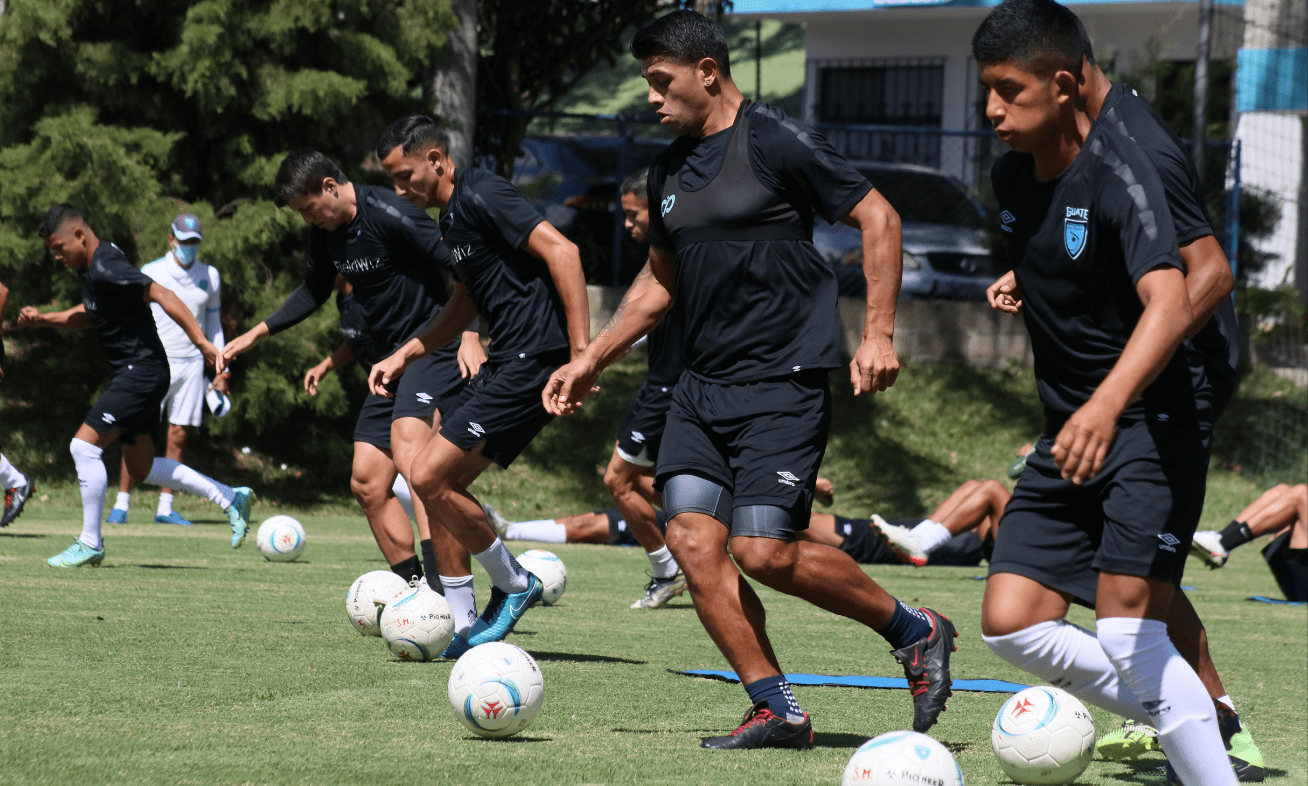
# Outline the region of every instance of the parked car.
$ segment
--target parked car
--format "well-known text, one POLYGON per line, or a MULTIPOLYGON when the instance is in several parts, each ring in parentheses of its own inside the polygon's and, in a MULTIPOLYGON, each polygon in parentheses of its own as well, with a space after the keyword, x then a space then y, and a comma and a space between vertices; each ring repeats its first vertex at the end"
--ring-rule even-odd
MULTIPOLYGON (((992 253, 990 222, 984 209, 968 195, 961 182, 937 170, 915 165, 872 162, 852 162, 857 170, 864 175, 898 212, 902 223, 903 261, 901 296, 963 300, 985 300, 985 289, 1003 272, 992 253)), ((866 297, 866 284, 862 269, 861 233, 843 224, 832 225, 815 216, 813 244, 835 266, 842 296, 866 297)))

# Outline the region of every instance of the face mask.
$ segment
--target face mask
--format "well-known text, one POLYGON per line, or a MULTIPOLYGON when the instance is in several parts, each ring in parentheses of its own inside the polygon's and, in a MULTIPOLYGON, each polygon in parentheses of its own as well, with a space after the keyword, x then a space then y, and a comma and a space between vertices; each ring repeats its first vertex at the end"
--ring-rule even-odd
POLYGON ((188 245, 179 243, 174 247, 173 252, 176 258, 182 265, 189 266, 196 261, 198 254, 198 245, 188 245))

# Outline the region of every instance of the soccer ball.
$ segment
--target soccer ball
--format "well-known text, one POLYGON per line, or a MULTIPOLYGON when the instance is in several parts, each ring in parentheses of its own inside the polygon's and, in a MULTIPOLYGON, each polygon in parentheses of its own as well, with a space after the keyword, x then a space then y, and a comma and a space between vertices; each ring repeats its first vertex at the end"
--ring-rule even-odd
POLYGON ((964 780, 959 766, 947 748, 927 735, 911 731, 892 731, 880 735, 864 743, 851 757, 845 769, 841 782, 843 786, 900 786, 904 784, 930 784, 934 786, 963 786, 964 780))
POLYGON ((542 549, 532 549, 518 556, 517 560, 522 567, 540 578, 544 586, 542 601, 547 606, 556 603, 565 590, 567 582, 567 570, 561 559, 555 553, 542 549))
POLYGON ((397 595, 410 589, 409 584, 393 572, 386 570, 377 570, 362 575, 351 585, 345 600, 345 607, 352 628, 364 636, 381 636, 379 619, 382 607, 397 595))
POLYGON ((294 518, 284 515, 278 515, 266 519, 259 527, 256 537, 259 549, 268 561, 287 562, 296 560, 304 550, 306 543, 306 534, 301 524, 294 518))
POLYGON ((434 591, 425 582, 393 598, 380 612, 381 634, 391 652, 403 660, 428 661, 440 657, 454 636, 454 623, 452 611, 444 596, 434 591))
POLYGON ((992 748, 1004 773, 1015 782, 1021 784, 1069 784, 1086 769, 1093 756, 1095 743, 1095 729, 1091 715, 1079 700, 1063 690, 1050 686, 1026 688, 1012 696, 1001 708, 992 727, 992 748))
POLYGON ((543 697, 543 678, 535 660, 522 648, 503 642, 491 642, 474 647, 459 658, 451 672, 448 685, 448 696, 458 718, 469 730, 483 737, 507 737, 522 731, 532 722, 541 709, 543 697))

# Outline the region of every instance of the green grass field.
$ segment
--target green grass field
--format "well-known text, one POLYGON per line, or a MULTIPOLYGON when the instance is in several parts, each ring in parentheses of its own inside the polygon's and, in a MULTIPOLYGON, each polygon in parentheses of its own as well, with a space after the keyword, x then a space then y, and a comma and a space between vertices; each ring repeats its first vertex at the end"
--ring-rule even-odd
MULTIPOLYGON (((310 539, 302 563, 267 564, 252 543, 233 553, 226 525, 196 506, 195 528, 148 524, 106 527, 107 559, 101 568, 55 571, 42 563, 75 533, 76 510, 36 506, 0 536, 0 567, 6 612, 0 623, 0 783, 577 784, 835 784, 853 749, 869 736, 910 725, 911 705, 906 691, 798 687, 794 692, 815 721, 817 748, 810 752, 711 752, 697 748, 699 737, 732 729, 748 703, 740 686, 670 674, 669 669, 726 668, 684 598, 661 610, 639 612, 626 608, 639 595, 647 564, 639 550, 597 546, 551 546, 569 566, 569 588, 557 606, 532 610, 509 639, 537 657, 545 677, 545 709, 521 736, 499 742, 472 737, 456 722, 445 695, 451 663, 405 663, 390 657, 380 639, 358 637, 346 623, 342 596, 357 574, 384 566, 360 516, 302 516, 310 539)), ((1192 563, 1193 600, 1211 628, 1214 657, 1269 763, 1275 784, 1308 782, 1305 758, 1305 614, 1303 608, 1246 603, 1245 595, 1277 593, 1256 549, 1245 547, 1221 571, 1210 572, 1192 563)), ((761 588, 782 666, 790 671, 898 676, 899 669, 876 634, 790 598, 761 588)), ((870 572, 901 598, 949 613, 961 631, 954 677, 1026 681, 986 650, 979 637, 980 569, 876 567, 870 572)), ((1003 694, 958 693, 932 734, 953 750, 970 784, 1005 783, 989 751, 988 730, 1003 694)), ((1135 767, 1097 760, 1078 783, 1106 784, 1143 780, 1160 758, 1135 767)), ((1113 727, 1115 718, 1095 711, 1100 733, 1113 727)), ((484 600, 489 583, 478 571, 478 587, 484 600)), ((1074 620, 1088 625, 1090 616, 1077 609, 1074 620)))

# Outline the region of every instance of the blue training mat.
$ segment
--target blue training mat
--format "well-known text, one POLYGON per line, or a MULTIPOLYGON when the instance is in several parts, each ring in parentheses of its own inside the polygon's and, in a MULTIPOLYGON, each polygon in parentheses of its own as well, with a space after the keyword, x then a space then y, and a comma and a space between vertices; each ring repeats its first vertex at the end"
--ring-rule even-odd
MULTIPOLYGON (((870 676, 840 676, 802 673, 784 674, 787 681, 793 685, 831 686, 867 688, 908 689, 907 679, 870 676)), ((964 691, 1014 693, 1029 687, 1027 685, 992 679, 980 680, 953 680, 952 689, 964 691)), ((681 671, 669 670, 673 673, 690 676, 714 678, 732 682, 740 682, 739 678, 734 671, 712 670, 689 670, 681 671)))
POLYGON ((1263 596, 1252 596, 1245 599, 1249 601, 1280 605, 1305 605, 1305 602, 1301 601, 1294 601, 1275 599, 1263 596))

